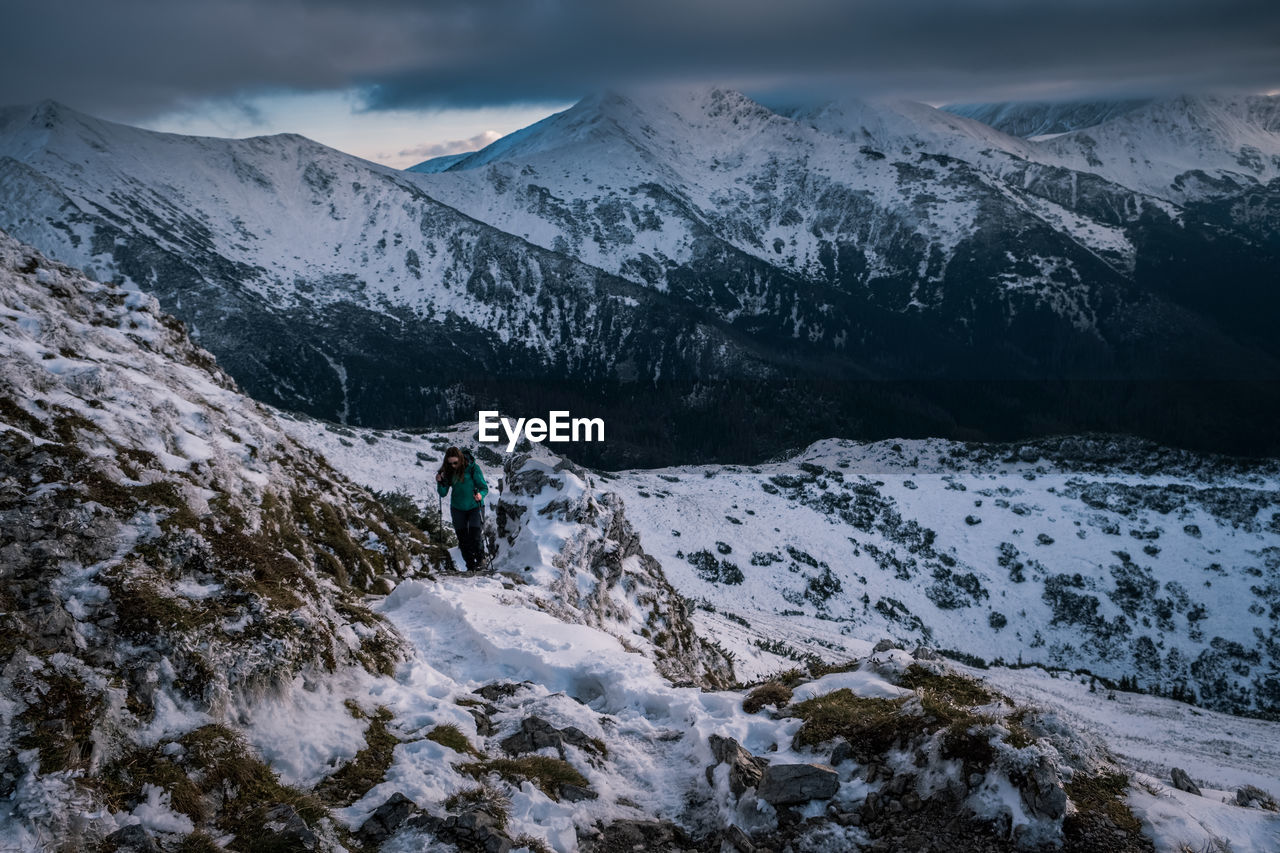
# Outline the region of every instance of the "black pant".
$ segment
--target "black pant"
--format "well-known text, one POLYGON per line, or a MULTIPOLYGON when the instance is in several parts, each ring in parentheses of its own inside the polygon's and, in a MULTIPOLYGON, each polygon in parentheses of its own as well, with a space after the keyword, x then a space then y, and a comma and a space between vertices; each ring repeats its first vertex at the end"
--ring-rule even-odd
POLYGON ((483 529, 483 505, 467 510, 462 510, 451 507, 451 516, 458 540, 460 549, 468 570, 477 570, 484 562, 483 529))

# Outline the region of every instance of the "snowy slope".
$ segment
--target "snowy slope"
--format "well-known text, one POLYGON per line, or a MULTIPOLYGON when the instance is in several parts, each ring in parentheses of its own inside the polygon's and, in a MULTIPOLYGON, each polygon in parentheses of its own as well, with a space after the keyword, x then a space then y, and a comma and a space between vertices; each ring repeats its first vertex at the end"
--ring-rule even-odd
MULTIPOLYGON (((1197 577, 1200 546, 1224 567, 1213 572, 1213 589, 1190 590, 1196 603, 1210 602, 1200 628, 1247 640, 1252 626, 1274 631, 1274 620, 1264 614, 1250 624, 1233 604, 1252 575, 1247 566, 1273 548, 1278 533, 1261 528, 1273 511, 1277 467, 1137 446, 1124 440, 1087 439, 1038 449, 925 442, 876 443, 822 442, 795 459, 750 469, 719 466, 589 474, 600 488, 624 495, 625 511, 678 590, 695 603, 698 629, 734 652, 738 676, 754 680, 815 662, 865 658, 876 640, 890 636, 912 648, 918 642, 972 655, 993 654, 1051 664, 1047 653, 1072 654, 1060 640, 1088 638, 1088 626, 1055 624, 1034 576, 1045 569, 1081 571, 1109 614, 1108 583, 1090 561, 1116 562, 1117 535, 1104 532, 1113 524, 1153 530, 1150 501, 1201 527, 1196 547, 1169 544, 1170 522, 1159 540, 1166 555, 1158 570, 1167 590, 1189 560, 1197 577), (951 549, 958 559, 971 559, 987 593, 980 605, 938 608, 934 602, 969 585, 946 590, 930 577, 897 578, 870 559, 872 549, 909 559, 903 533, 922 541, 932 528, 934 549, 951 549), (878 531, 870 535, 821 509, 833 502, 834 471, 850 482, 879 482, 878 531), (1037 521, 1062 538, 1037 548, 1020 584, 999 565, 995 539, 1037 540, 1037 521), (1088 504, 1056 506, 1071 480, 1094 481, 1088 504), (864 589, 905 605, 887 615, 857 602, 864 589), (997 532, 970 541, 967 534, 1000 524, 1001 517, 1020 523, 1023 533, 997 532), (823 561, 851 595, 822 593, 823 561), (1009 624, 996 631, 988 621, 995 600, 1009 612, 1009 624), (767 550, 784 558, 765 567, 751 565, 750 555, 767 550), (946 519, 967 511, 985 515, 981 525, 946 519), (826 465, 826 487, 800 465, 826 465), (796 495, 786 478, 806 479, 807 496, 796 495), (733 583, 728 562, 742 571, 743 583, 733 583), (1042 630, 1049 643, 1033 645, 1034 630, 1042 630), (861 541, 862 559, 854 555, 851 535, 861 541), (691 554, 707 551, 692 564, 675 553, 691 554), (906 625, 916 612, 927 625, 906 625), (1014 605, 1028 607, 1026 617, 1011 612, 1014 605)), ((1142 775, 1128 797, 1161 851, 1230 840, 1234 850, 1270 851, 1280 838, 1280 822, 1274 814, 1223 804, 1242 785, 1274 790, 1280 777, 1280 758, 1271 747, 1277 723, 1233 717, 1170 699, 1113 690, 1094 679, 1051 669, 994 667, 961 670, 1096 737, 1142 775), (1206 791, 1198 798, 1168 789, 1171 768, 1185 769, 1206 791)), ((470 442, 472 430, 414 436, 351 430, 309 421, 288 421, 288 429, 346 472, 429 499, 429 471, 415 470, 416 446, 470 442)), ((1100 675, 1109 664, 1113 679, 1136 672, 1128 660, 1096 661, 1081 648, 1057 666, 1088 666, 1100 675)), ((1158 639, 1167 649, 1208 650, 1215 644, 1189 641, 1179 629, 1158 639)), ((498 565, 514 576, 522 576, 527 559, 500 550, 498 565)))
MULTIPOLYGON (((696 620, 736 652, 739 677, 754 678, 807 655, 840 655, 851 638, 891 638, 909 647, 921 642, 981 659, 1088 671, 1113 683, 1133 675, 1142 689, 1168 693, 1180 689, 1202 707, 1276 717, 1276 584, 1280 566, 1280 470, 1275 462, 1195 455, 1118 437, 1086 436, 1008 445, 963 444, 939 440, 817 443, 793 459, 756 466, 704 466, 594 474, 600 488, 618 492, 649 550, 682 595, 703 605, 696 620), (748 640, 781 632, 802 641, 765 649, 748 640)), ((413 475, 400 444, 380 439, 372 453, 344 451, 332 431, 289 426, 345 469, 429 499, 428 478, 413 475)))
POLYGON ((789 462, 745 468, 627 472, 615 483, 678 589, 752 621, 756 614, 741 610, 746 600, 768 617, 791 610, 821 638, 882 632, 908 644, 923 641, 984 659, 1086 669, 1113 681, 1132 675, 1146 689, 1188 691, 1209 708, 1278 715, 1275 581, 1280 570, 1280 505, 1276 464, 1182 457, 1135 441, 1101 438, 1046 440, 1011 446, 965 445, 935 440, 874 443, 821 442, 789 462), (725 584, 726 562, 743 573, 740 587, 725 584), (1137 469, 1117 470, 1092 458, 1099 455, 1113 463, 1127 457, 1137 469))
POLYGON ((1154 102, 1126 113, 1096 127, 1075 131, 1039 144, 1045 154, 1067 168, 1091 172, 1128 187, 1180 203, 1228 195, 1273 182, 1280 174, 1280 96, 1186 96, 1154 102))
MULTIPOLYGON (((373 676, 391 669, 406 653, 393 628, 370 611, 362 596, 369 590, 387 591, 403 576, 428 575, 447 560, 442 550, 284 434, 267 411, 240 393, 228 377, 147 294, 97 284, 0 234, 0 521, 3 640, 0 847, 25 850, 84 845, 118 826, 140 822, 191 832, 192 816, 221 833, 237 808, 230 799, 175 815, 148 793, 148 765, 161 774, 157 750, 239 749, 243 719, 296 683, 373 676)), ((347 727, 300 749, 324 751, 324 761, 352 755, 360 745, 359 728, 347 727)), ((264 801, 273 794, 266 768, 244 766, 243 773, 262 772, 264 801)))

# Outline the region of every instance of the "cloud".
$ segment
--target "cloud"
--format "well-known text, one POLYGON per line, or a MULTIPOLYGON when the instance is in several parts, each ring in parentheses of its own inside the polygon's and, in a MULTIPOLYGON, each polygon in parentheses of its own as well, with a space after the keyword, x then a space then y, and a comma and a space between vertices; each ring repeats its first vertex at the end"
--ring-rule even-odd
POLYGON ((119 0, 8 0, 0 43, 0 103, 29 102, 50 96, 103 116, 131 120, 211 99, 285 92, 361 90, 365 110, 414 109, 567 101, 607 87, 712 82, 752 90, 816 86, 929 99, 978 99, 1020 93, 1157 92, 1209 88, 1274 89, 1280 86, 1280 4, 1270 0, 1068 0, 791 0, 648 0, 644 3, 573 0, 119 0))
MULTIPOLYGON (((501 138, 502 134, 495 131, 487 130, 468 139, 422 145, 399 151, 394 157, 398 160, 418 162, 438 157, 469 152, 481 149, 501 138)), ((392 160, 392 155, 384 155, 378 159, 392 160)))

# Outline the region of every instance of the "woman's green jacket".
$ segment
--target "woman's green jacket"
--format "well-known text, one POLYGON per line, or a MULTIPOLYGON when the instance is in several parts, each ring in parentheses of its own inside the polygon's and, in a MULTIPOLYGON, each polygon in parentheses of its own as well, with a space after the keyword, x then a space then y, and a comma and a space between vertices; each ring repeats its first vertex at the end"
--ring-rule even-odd
POLYGON ((443 497, 452 489, 450 504, 452 508, 460 510, 469 510, 482 505, 489 490, 479 465, 472 460, 465 468, 460 478, 451 484, 437 483, 438 494, 443 497), (478 503, 473 497, 476 492, 480 493, 481 499, 478 503))

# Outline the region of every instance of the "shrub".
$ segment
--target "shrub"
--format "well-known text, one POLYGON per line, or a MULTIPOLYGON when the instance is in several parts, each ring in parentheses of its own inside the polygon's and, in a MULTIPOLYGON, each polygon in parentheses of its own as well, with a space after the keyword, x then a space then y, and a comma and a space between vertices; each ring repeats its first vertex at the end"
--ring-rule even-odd
POLYGON ((793 694, 790 688, 779 682, 769 682, 758 687, 751 691, 743 702, 743 709, 746 713, 753 714, 759 712, 765 705, 773 705, 780 708, 790 701, 793 694))

